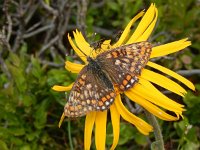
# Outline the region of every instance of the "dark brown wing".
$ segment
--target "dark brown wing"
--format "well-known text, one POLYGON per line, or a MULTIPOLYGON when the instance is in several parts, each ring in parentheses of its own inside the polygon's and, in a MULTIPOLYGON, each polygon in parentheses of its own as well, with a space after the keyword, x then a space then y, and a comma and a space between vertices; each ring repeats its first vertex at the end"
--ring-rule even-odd
POLYGON ((78 117, 82 116, 91 111, 102 111, 108 109, 113 102, 116 96, 113 85, 109 88, 103 81, 102 83, 102 79, 99 75, 98 72, 92 71, 91 67, 85 66, 81 71, 75 82, 69 95, 69 97, 68 101, 65 106, 64 110, 65 116, 72 117, 78 117))
POLYGON ((137 43, 126 45, 110 50, 99 55, 98 55, 96 59, 99 64, 101 67, 108 75, 112 80, 113 84, 117 85, 120 90, 123 91, 127 90, 132 87, 138 81, 138 77, 140 74, 142 69, 147 63, 149 59, 151 53, 152 47, 150 43, 148 42, 140 42, 138 43, 137 43))

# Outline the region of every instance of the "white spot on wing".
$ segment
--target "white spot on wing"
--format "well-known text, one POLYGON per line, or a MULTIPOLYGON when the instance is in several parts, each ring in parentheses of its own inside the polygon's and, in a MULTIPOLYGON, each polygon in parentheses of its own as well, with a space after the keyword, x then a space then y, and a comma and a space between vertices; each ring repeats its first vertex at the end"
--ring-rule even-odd
POLYGON ((91 89, 92 87, 91 83, 90 85, 89 83, 87 86, 88 89, 91 89))
POLYGON ((113 102, 114 99, 112 98, 111 97, 110 102, 113 102))
POLYGON ((107 101, 105 103, 108 107, 110 103, 107 101))
POLYGON ((104 110, 107 108, 104 106, 102 106, 101 109, 104 110))
POLYGON ((89 95, 88 96, 88 91, 86 90, 84 90, 84 94, 86 99, 87 99, 89 95))
POLYGON ((119 65, 121 63, 120 60, 117 59, 115 62, 115 65, 119 65))
POLYGON ((90 97, 92 97, 93 93, 90 89, 89 92, 90 97))
POLYGON ((89 106, 88 109, 89 110, 91 111, 92 110, 92 106, 89 106))
POLYGON ((126 87, 127 88, 131 87, 131 85, 129 84, 127 84, 126 87))
POLYGON ((95 99, 99 99, 99 94, 97 92, 95 95, 95 99))
POLYGON ((133 84, 135 81, 136 80, 132 79, 129 81, 133 84))

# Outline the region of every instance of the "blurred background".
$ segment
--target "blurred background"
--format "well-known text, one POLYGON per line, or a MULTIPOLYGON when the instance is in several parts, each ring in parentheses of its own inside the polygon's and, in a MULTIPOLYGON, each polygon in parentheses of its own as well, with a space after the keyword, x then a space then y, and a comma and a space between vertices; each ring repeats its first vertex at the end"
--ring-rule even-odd
MULTIPOLYGON (((192 45, 185 50, 154 61, 183 75, 195 84, 196 88, 196 92, 189 91, 184 99, 174 95, 167 91, 162 91, 166 94, 181 103, 186 105, 187 111, 184 112, 184 119, 176 122, 166 122, 158 119, 162 129, 166 150, 197 150, 200 146, 200 64, 200 0, 168 0, 164 1, 154 0, 49 0, 5 0, 0 2, 0 150, 66 150, 70 149, 69 139, 71 139, 72 143, 74 149, 83 149, 84 117, 77 119, 71 121, 70 132, 67 119, 58 129, 58 123, 66 101, 67 93, 57 93, 50 88, 54 85, 68 85, 75 80, 76 75, 69 72, 64 69, 64 64, 67 59, 73 61, 80 61, 76 56, 72 50, 67 39, 67 34, 76 29, 81 30, 90 44, 94 43, 103 39, 111 39, 115 42, 123 29, 132 18, 139 12, 144 9, 148 9, 151 3, 156 3, 159 13, 158 22, 150 40, 154 45, 166 43, 181 39, 187 37, 192 41, 192 45)), ((122 120, 121 123, 120 138, 117 150, 134 149, 146 150, 151 148, 154 137, 153 132, 147 137, 139 133, 135 127, 122 120)), ((112 144, 112 129, 111 124, 108 120, 107 129, 107 148, 112 144)), ((132 110, 140 117, 145 117, 141 108, 140 111, 132 110)), ((132 104, 134 108, 138 109, 138 105, 132 104)), ((91 149, 95 149, 94 142, 91 149)))

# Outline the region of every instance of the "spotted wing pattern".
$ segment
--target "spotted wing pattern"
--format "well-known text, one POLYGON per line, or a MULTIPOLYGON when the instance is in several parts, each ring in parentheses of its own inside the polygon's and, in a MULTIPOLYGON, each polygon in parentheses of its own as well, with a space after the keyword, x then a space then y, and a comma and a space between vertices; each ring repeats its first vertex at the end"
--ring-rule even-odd
POLYGON ((64 109, 65 116, 72 117, 78 117, 82 116, 91 111, 102 111, 108 109, 113 102, 116 96, 116 94, 113 86, 108 87, 102 80, 100 76, 97 72, 92 71, 89 67, 90 66, 85 66, 81 71, 75 82, 69 95, 68 101, 64 109))
POLYGON ((148 42, 144 41, 146 42, 141 42, 122 46, 108 51, 100 54, 96 58, 97 61, 103 70, 108 74, 112 81, 114 85, 118 87, 120 91, 124 91, 129 89, 134 86, 134 84, 138 82, 138 77, 141 73, 142 68, 146 65, 150 57, 150 56, 152 49, 152 45, 148 42))
POLYGON ((100 111, 107 110, 113 102, 116 96, 115 89, 114 91, 114 86, 118 87, 119 91, 125 91, 129 89, 134 86, 134 84, 138 82, 138 77, 141 73, 142 67, 143 69, 149 59, 151 52, 152 45, 148 42, 141 42, 137 43, 126 45, 104 52, 100 54, 94 59, 88 57, 88 65, 83 68, 79 74, 75 82, 69 95, 68 101, 64 109, 65 116, 72 117, 78 117, 82 116, 91 111, 100 111))

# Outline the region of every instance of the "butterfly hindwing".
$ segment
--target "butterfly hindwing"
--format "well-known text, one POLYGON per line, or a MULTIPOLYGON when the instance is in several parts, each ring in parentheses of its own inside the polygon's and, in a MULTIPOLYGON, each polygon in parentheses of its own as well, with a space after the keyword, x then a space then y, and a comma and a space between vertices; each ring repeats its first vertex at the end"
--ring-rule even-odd
MULTIPOLYGON (((103 82, 102 83, 102 79, 107 78, 98 72, 97 72, 91 68, 90 64, 89 64, 82 69, 74 84, 70 93, 69 96, 67 104, 65 106, 64 113, 65 111, 65 116, 72 117, 78 117, 82 116, 91 111, 102 111, 108 109, 113 102, 116 96, 113 85, 108 85, 103 82)), ((91 66, 94 67, 96 66, 91 66)))

